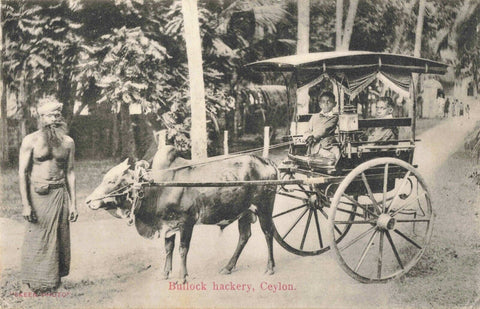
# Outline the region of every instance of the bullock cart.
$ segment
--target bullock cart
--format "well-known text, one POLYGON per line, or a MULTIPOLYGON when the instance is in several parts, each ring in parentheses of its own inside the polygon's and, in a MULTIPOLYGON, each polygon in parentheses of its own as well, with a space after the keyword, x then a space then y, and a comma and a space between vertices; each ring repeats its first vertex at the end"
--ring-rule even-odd
POLYGON ((413 163, 416 139, 417 85, 419 74, 445 74, 447 69, 445 64, 425 59, 393 54, 356 51, 319 53, 282 57, 251 63, 248 67, 258 72, 281 74, 286 83, 289 102, 293 109, 289 140, 291 141, 287 159, 280 166, 282 180, 304 179, 304 183, 292 185, 280 185, 273 214, 275 229, 275 238, 282 247, 297 255, 317 255, 331 248, 340 266, 352 277, 362 282, 383 282, 403 275, 418 262, 431 238, 434 214, 427 185, 413 163), (318 86, 332 90, 336 96, 339 118, 335 134, 340 156, 332 163, 321 158, 306 156, 305 132, 311 112, 297 100, 297 92, 318 86), (393 117, 384 119, 373 118, 376 94, 396 99, 396 105, 393 117), (384 130, 393 129, 399 132, 394 139, 377 143, 361 138, 364 131, 377 129, 384 130))
POLYGON ((331 249, 340 266, 353 278, 365 283, 384 282, 398 277, 406 273, 419 261, 431 238, 434 215, 427 185, 413 163, 416 140, 416 96, 417 80, 414 74, 444 74, 447 68, 444 64, 424 59, 392 54, 355 51, 317 53, 283 57, 260 61, 247 65, 252 71, 280 74, 286 84, 288 101, 292 115, 288 137, 289 147, 287 157, 279 167, 279 180, 208 182, 139 182, 139 186, 184 187, 217 187, 270 185, 277 186, 277 194, 273 213, 274 237, 281 246, 292 253, 304 256, 317 255, 331 249), (339 118, 335 134, 339 155, 333 162, 320 157, 306 155, 305 130, 312 113, 297 101, 297 91, 320 86, 335 93, 339 118), (375 107, 372 93, 396 98, 398 109, 393 118, 381 119, 370 117, 375 107), (387 128, 399 130, 397 137, 381 143, 362 140, 361 135, 369 128, 387 128))

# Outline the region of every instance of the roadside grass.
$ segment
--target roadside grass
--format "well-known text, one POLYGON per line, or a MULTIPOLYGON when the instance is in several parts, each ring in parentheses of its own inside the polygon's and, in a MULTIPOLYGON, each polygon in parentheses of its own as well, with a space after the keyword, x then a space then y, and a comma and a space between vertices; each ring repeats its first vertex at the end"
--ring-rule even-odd
POLYGON ((473 165, 471 158, 464 151, 459 151, 451 156, 448 160, 435 175, 436 179, 443 179, 443 181, 435 181, 430 188, 433 207, 436 215, 431 243, 427 248, 423 256, 414 268, 408 272, 402 280, 398 280, 394 282, 393 300, 395 305, 418 307, 443 307, 447 308, 465 306, 475 307, 474 303, 479 300, 480 282, 480 264, 479 221, 480 203, 479 188, 469 176, 473 165))
MULTIPOLYGON (((105 211, 92 211, 86 208, 84 204, 85 199, 101 181, 103 174, 116 164, 115 159, 103 159, 101 160, 89 159, 87 160, 76 160, 75 165, 77 200, 77 206, 79 214, 79 221, 109 218, 109 215, 105 215, 105 211)), ((18 171, 16 167, 9 167, 1 170, 1 190, 0 217, 13 219, 19 221, 23 220, 21 213, 22 211, 22 204, 19 191, 18 176, 18 171)))

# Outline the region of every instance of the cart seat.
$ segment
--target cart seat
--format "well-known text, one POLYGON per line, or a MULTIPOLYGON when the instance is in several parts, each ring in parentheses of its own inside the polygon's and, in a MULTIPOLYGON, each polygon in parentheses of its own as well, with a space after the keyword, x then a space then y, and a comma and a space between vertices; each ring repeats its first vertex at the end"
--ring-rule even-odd
POLYGON ((334 160, 329 159, 324 157, 320 157, 300 155, 295 155, 289 152, 288 156, 288 160, 283 163, 285 168, 294 166, 296 168, 321 172, 329 173, 336 170, 336 166, 338 159, 334 160))

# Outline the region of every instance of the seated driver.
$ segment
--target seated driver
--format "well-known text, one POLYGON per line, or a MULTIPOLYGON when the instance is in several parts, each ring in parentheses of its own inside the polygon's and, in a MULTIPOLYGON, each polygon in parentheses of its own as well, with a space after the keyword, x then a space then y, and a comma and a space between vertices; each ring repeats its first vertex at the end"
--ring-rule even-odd
POLYGON ((316 157, 316 159, 324 159, 326 164, 334 164, 339 156, 339 151, 338 146, 334 145, 337 143, 335 136, 335 132, 339 117, 338 114, 333 112, 333 109, 336 105, 334 93, 328 91, 321 93, 319 100, 319 105, 321 110, 318 114, 314 114, 309 121, 308 130, 305 134, 307 137, 305 141, 308 147, 307 151, 307 155, 316 157))
MULTIPOLYGON (((362 139, 363 140, 374 142, 380 142, 398 139, 398 128, 394 127, 377 127, 373 128, 369 128, 366 130, 362 139)), ((395 106, 393 100, 389 97, 382 97, 377 100, 376 106, 376 119, 386 119, 393 118, 393 111, 395 106)))

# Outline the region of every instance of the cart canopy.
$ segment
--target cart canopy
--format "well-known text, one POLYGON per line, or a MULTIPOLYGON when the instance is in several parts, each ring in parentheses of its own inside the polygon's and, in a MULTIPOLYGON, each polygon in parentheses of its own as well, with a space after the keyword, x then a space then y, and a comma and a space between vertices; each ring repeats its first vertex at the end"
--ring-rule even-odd
POLYGON ((328 78, 334 81, 343 88, 346 93, 354 97, 377 78, 386 83, 389 87, 403 95, 408 96, 409 87, 411 82, 411 73, 445 74, 447 70, 447 65, 442 63, 426 59, 394 54, 359 51, 347 51, 343 52, 327 52, 279 57, 255 62, 247 65, 247 67, 260 72, 291 72, 296 74, 298 88, 320 82, 323 78, 328 78))

